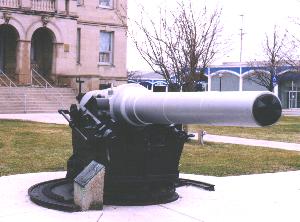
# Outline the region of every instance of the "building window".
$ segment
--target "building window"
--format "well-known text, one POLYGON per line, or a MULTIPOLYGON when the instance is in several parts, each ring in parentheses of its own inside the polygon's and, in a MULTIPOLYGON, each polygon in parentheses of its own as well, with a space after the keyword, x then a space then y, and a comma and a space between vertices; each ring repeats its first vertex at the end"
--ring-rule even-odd
POLYGON ((99 0, 99 3, 100 7, 107 8, 112 8, 113 6, 113 0, 99 0))
POLYGON ((101 31, 100 34, 100 47, 99 58, 99 62, 102 64, 112 64, 113 62, 113 32, 101 31))
POLYGON ((81 29, 79 28, 77 28, 77 38, 76 53, 76 58, 77 64, 80 64, 81 60, 81 29))

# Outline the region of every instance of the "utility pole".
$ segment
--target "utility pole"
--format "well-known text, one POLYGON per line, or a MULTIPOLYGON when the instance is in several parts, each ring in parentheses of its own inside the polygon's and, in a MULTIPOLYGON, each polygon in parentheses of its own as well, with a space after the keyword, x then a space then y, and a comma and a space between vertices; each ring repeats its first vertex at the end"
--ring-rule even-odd
POLYGON ((244 15, 243 14, 239 15, 241 16, 241 21, 240 36, 240 64, 242 61, 242 56, 243 42, 243 36, 245 33, 243 31, 243 21, 244 15))
POLYGON ((243 86, 242 71, 242 58, 243 42, 243 34, 244 36, 243 27, 243 21, 244 15, 242 14, 239 16, 241 17, 241 21, 240 36, 240 61, 239 59, 240 64, 238 65, 240 65, 240 69, 239 72, 240 70, 239 83, 239 91, 242 91, 243 90, 243 86))

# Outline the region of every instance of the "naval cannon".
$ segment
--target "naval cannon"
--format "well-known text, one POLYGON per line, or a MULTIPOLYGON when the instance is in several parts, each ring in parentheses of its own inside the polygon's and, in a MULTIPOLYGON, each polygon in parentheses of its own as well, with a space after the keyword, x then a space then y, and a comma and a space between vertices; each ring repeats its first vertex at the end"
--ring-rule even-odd
MULTIPOLYGON (((164 203, 176 200, 178 196, 175 189, 179 179, 178 165, 184 144, 190 136, 180 128, 182 124, 203 124, 225 126, 266 126, 274 124, 281 117, 281 105, 279 99, 273 94, 269 92, 178 92, 154 93, 137 84, 127 84, 103 90, 97 90, 88 92, 78 99, 80 105, 71 105, 70 110, 60 110, 59 112, 67 119, 72 130, 73 154, 68 161, 65 183, 70 182, 93 160, 104 165, 105 169, 104 204, 141 205, 164 203)), ((39 195, 35 195, 35 190, 31 189, 29 193, 33 201, 41 203, 39 195)), ((43 190, 48 190, 56 184, 61 185, 61 181, 57 181, 43 190)), ((51 208, 60 208, 52 204, 51 208)))

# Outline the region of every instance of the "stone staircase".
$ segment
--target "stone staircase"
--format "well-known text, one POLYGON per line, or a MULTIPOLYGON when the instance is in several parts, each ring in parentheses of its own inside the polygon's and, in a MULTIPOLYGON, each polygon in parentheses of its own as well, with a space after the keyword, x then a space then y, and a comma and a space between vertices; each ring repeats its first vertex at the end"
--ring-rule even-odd
POLYGON ((60 109, 69 109, 71 104, 76 104, 76 93, 73 89, 69 88, 44 88, 22 87, 0 87, 0 114, 9 113, 49 113, 56 112, 60 109))

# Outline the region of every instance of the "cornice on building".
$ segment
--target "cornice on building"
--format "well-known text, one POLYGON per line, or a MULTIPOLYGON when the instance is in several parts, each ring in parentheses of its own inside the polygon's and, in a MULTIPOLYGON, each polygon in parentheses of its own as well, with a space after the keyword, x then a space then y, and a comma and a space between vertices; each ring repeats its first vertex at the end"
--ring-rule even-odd
POLYGON ((100 22, 98 22, 85 20, 81 20, 79 19, 78 18, 77 23, 83 25, 98 26, 107 26, 114 27, 123 28, 127 29, 128 27, 129 26, 118 23, 114 23, 100 22))
POLYGON ((126 80, 127 82, 127 75, 126 77, 114 76, 104 76, 97 74, 69 74, 71 75, 65 74, 59 74, 59 77, 72 78, 80 77, 83 78, 99 78, 101 80, 111 80, 112 78, 118 81, 122 81, 126 80))
POLYGON ((3 12, 7 12, 17 14, 30 15, 45 16, 59 18, 66 19, 77 20, 78 18, 78 16, 76 15, 67 14, 54 12, 38 11, 34 10, 30 10, 22 8, 17 8, 19 9, 13 8, 8 8, 0 7, 0 11, 3 12))

